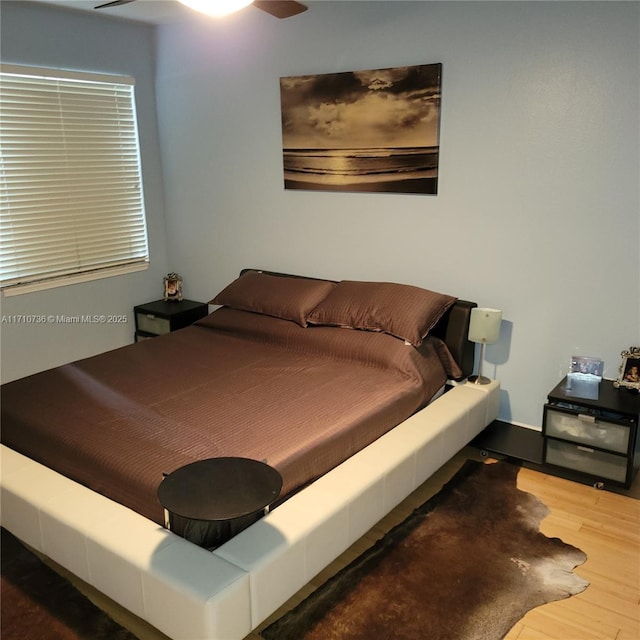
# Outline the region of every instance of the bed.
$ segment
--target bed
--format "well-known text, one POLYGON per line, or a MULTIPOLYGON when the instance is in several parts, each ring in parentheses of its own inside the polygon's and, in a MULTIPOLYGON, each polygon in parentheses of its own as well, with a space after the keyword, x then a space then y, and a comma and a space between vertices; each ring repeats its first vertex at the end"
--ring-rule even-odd
POLYGON ((464 380, 473 367, 473 346, 466 338, 470 309, 475 305, 444 294, 401 284, 345 281, 337 282, 249 269, 210 301, 217 310, 188 328, 8 383, 2 387, 2 525, 172 637, 240 639, 400 500, 433 465, 443 463, 495 417, 497 410, 497 384, 484 389, 462 383, 443 394, 446 381, 464 380), (283 476, 282 504, 210 555, 162 528, 164 516, 156 494, 162 475, 195 460, 221 456, 241 456, 266 461, 283 476), (416 425, 450 405, 446 411, 458 430, 446 445, 442 426, 430 426, 422 434, 416 425), (175 602, 180 615, 168 614, 166 602, 175 602), (383 447, 388 461, 372 463, 383 447), (125 578, 137 577, 124 589, 125 578))

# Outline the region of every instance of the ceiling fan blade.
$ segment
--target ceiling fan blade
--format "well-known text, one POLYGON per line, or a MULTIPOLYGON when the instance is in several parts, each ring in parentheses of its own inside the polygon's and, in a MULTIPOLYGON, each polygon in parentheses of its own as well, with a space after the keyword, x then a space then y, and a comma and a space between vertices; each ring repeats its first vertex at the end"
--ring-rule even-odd
POLYGON ((123 5, 134 1, 136 0, 113 0, 111 1, 94 7, 94 9, 100 9, 113 6, 123 5))
POLYGON ((280 19, 288 18, 301 13, 307 10, 307 6, 295 0, 254 0, 253 5, 258 8, 280 19))

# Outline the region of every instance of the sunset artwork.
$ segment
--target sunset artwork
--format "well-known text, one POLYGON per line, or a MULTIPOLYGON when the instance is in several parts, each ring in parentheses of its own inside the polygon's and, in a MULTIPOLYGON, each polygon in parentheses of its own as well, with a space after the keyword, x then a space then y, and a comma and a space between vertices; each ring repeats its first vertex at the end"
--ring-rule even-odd
POLYGON ((282 116, 283 158, 285 189, 360 192, 383 192, 437 195, 438 179, 441 63, 384 69, 280 78, 282 116))

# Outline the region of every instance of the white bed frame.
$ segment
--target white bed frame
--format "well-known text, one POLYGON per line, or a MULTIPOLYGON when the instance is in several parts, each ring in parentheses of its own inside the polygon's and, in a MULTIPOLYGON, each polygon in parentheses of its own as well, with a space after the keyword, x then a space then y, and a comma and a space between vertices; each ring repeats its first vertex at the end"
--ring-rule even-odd
POLYGON ((175 640, 241 640, 466 445, 497 416, 500 390, 497 381, 486 385, 460 384, 290 499, 211 553, 173 534, 149 520, 2 445, 1 452, 1 524, 13 534, 175 640))

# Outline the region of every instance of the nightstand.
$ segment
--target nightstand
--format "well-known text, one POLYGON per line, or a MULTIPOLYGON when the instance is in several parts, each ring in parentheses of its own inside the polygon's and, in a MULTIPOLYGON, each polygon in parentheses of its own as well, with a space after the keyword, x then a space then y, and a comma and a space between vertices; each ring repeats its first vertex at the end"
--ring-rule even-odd
POLYGON ((208 314, 208 304, 189 300, 174 301, 157 300, 134 307, 135 329, 135 342, 145 339, 169 333, 187 326, 208 314))
POLYGON ((600 488, 606 488, 607 484, 629 488, 637 471, 640 459, 637 436, 640 413, 640 396, 631 390, 614 388, 613 381, 603 379, 600 383, 594 383, 593 393, 584 394, 566 378, 549 393, 543 416, 543 463, 561 472, 575 473, 581 482, 588 482, 600 488))

